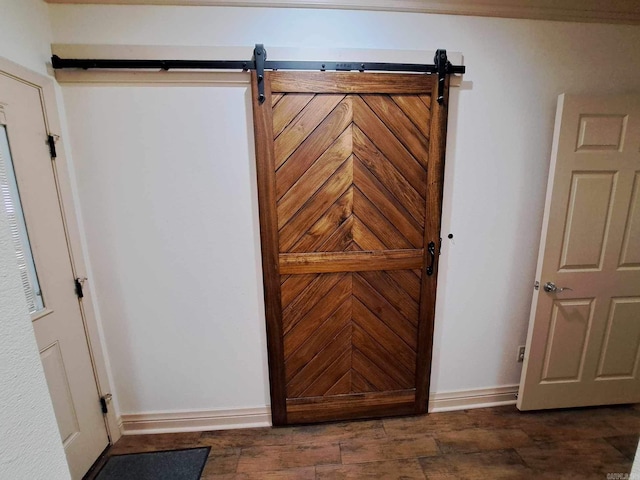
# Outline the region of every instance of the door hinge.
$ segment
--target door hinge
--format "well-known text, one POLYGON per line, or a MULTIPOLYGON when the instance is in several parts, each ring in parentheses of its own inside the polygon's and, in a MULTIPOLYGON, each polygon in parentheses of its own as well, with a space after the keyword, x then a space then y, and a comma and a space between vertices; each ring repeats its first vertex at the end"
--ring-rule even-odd
POLYGON ((84 282, 88 279, 79 277, 74 279, 75 291, 76 294, 79 299, 82 299, 84 296, 83 290, 83 286, 84 282))
POLYGON ((101 409, 103 414, 107 414, 108 412, 108 402, 110 402, 112 398, 112 394, 108 393, 101 397, 100 396, 100 401, 101 409))
POLYGON ((517 360, 518 363, 524 362, 526 350, 526 346, 523 345, 518 347, 518 351, 517 360))
POLYGON ((56 142, 58 140, 59 136, 55 135, 48 135, 48 143, 50 155, 51 159, 56 159, 57 157, 56 142))

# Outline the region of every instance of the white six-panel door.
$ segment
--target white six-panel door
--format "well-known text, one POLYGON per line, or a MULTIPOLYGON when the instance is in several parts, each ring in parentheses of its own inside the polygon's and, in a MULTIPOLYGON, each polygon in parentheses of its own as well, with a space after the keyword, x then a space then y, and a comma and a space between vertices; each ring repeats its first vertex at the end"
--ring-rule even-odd
POLYGON ((518 399, 518 408, 522 410, 640 402, 640 376, 639 367, 640 345, 640 95, 602 97, 561 95, 559 99, 543 227, 536 279, 539 284, 534 292, 524 365, 518 399))

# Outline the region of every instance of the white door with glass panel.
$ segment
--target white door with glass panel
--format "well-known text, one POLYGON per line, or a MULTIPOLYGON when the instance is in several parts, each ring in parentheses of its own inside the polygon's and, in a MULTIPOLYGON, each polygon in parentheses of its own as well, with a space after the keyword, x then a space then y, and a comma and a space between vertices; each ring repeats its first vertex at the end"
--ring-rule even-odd
POLYGON ((525 358, 517 405, 522 410, 640 402, 640 95, 602 97, 561 95, 559 99, 539 258, 525 358))
POLYGON ((47 141, 48 135, 43 107, 39 89, 28 83, 0 73, 0 206, 8 215, 18 265, 59 429, 73 478, 79 480, 108 445, 108 440, 79 302, 74 290, 74 278, 56 180, 55 164, 50 157, 47 141))

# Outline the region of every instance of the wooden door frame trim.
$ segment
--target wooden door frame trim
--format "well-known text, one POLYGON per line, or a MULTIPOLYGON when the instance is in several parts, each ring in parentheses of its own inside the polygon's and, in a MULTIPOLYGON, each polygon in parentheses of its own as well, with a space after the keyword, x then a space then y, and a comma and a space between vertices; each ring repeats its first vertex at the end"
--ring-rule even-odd
MULTIPOLYGON (((64 140, 61 134, 61 120, 56 97, 54 80, 0 56, 0 75, 7 76, 35 88, 39 91, 46 129, 49 134, 57 136, 56 151, 57 155, 55 161, 52 161, 61 214, 63 220, 69 257, 74 278, 88 278, 80 227, 76 210, 70 173, 70 168, 66 154, 64 140)), ((79 304, 97 389, 99 396, 114 392, 110 379, 102 339, 101 330, 98 323, 94 306, 95 299, 91 287, 91 278, 84 289, 84 298, 79 304)), ((112 405, 105 417, 105 424, 110 443, 115 443, 122 435, 115 409, 112 405)), ((69 288, 73 288, 73 279, 69 278, 69 288)))

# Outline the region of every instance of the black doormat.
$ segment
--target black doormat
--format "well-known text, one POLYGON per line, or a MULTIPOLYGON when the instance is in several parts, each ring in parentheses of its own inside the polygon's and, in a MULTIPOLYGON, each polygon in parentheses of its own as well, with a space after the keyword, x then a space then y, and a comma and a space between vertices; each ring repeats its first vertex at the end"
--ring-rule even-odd
POLYGON ((197 448, 132 454, 116 455, 109 458, 97 476, 95 480, 199 480, 205 465, 211 447, 197 448))

